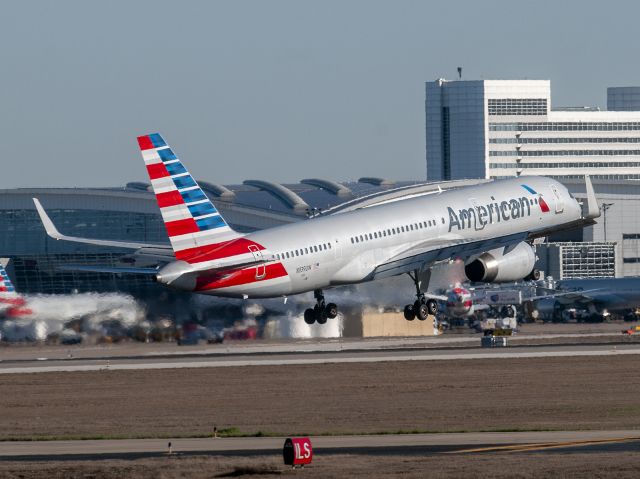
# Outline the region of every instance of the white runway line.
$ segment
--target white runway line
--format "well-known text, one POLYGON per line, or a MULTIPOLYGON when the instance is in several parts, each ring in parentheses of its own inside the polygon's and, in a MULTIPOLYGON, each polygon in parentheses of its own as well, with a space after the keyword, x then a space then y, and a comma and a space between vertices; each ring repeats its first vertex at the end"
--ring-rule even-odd
POLYGON ((591 350, 522 352, 503 350, 494 350, 490 352, 468 353, 432 354, 375 356, 365 355, 358 357, 295 358, 287 359, 212 360, 208 361, 142 363, 134 362, 127 363, 111 361, 108 365, 106 361, 100 364, 78 365, 71 364, 67 365, 0 368, 0 374, 44 373, 51 372, 74 372, 108 370, 134 370, 235 367, 256 366, 318 365, 322 364, 396 362, 401 361, 423 361, 509 359, 565 357, 586 357, 620 355, 640 355, 640 347, 631 349, 597 349, 591 350))

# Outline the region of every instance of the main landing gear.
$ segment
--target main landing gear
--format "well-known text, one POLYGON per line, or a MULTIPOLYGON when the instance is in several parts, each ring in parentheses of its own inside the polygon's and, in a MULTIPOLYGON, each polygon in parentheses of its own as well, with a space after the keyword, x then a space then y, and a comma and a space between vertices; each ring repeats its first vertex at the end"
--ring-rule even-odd
POLYGON ((314 308, 309 308, 305 310, 304 315, 305 322, 310 325, 316 322, 319 324, 325 324, 328 319, 332 319, 336 317, 338 313, 338 309, 336 303, 330 303, 326 304, 322 290, 314 290, 314 296, 317 302, 314 308))
POLYGON ((421 282, 419 277, 417 269, 414 273, 407 273, 413 281, 416 288, 416 301, 412 304, 406 305, 404 309, 404 316, 406 320, 411 321, 417 318, 422 321, 426 320, 429 315, 435 316, 438 311, 438 306, 437 301, 431 298, 427 299, 425 295, 421 290, 420 286, 421 282))

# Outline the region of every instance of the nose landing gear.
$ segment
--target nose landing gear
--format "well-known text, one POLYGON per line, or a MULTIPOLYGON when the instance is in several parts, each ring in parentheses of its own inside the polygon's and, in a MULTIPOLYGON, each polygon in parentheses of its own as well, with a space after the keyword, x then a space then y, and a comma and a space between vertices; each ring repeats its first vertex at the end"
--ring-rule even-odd
POLYGON ((313 308, 306 309, 304 313, 304 319, 306 323, 310 325, 316 322, 319 324, 325 324, 328 319, 332 319, 336 317, 338 313, 338 309, 336 303, 330 303, 326 304, 322 290, 314 290, 314 296, 317 302, 313 308))

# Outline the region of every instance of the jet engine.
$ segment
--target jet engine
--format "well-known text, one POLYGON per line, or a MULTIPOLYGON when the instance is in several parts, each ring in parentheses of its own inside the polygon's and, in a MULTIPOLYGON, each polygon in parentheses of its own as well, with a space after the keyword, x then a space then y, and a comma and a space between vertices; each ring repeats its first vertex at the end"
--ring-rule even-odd
POLYGON ((520 280, 526 278, 535 274, 534 268, 536 260, 536 256, 532 246, 525 242, 521 242, 515 248, 498 248, 483 253, 477 258, 465 265, 465 273, 468 279, 473 282, 508 282, 520 280))

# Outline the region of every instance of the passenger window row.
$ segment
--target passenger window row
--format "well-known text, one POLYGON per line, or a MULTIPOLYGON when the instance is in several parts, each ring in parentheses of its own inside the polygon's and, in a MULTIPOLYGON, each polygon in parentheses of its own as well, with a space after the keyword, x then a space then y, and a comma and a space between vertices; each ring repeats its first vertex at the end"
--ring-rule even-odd
POLYGON ((316 253, 323 251, 331 250, 332 248, 331 243, 322 243, 324 244, 310 246, 289 251, 281 253, 276 253, 275 256, 277 260, 289 259, 292 258, 306 255, 316 253))
POLYGON ((436 226, 436 220, 427 220, 424 221, 392 228, 381 230, 371 233, 365 233, 361 235, 357 235, 350 238, 351 243, 353 244, 376 239, 408 232, 426 228, 436 226))

